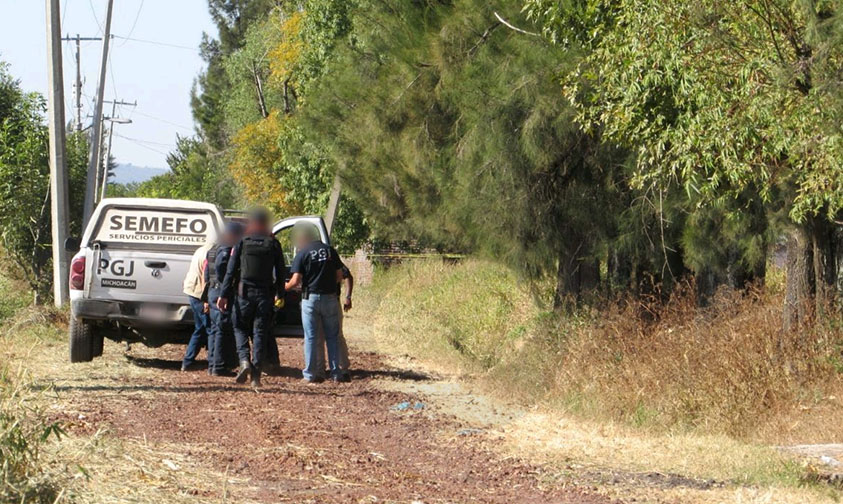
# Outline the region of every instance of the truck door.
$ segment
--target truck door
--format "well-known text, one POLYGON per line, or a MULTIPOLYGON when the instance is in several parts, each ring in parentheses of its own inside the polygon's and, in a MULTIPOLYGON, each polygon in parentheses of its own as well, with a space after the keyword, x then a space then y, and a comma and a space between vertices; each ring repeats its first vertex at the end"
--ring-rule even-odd
MULTIPOLYGON (((301 216, 284 219, 273 226, 273 232, 276 238, 281 243, 287 267, 287 281, 290 276, 289 269, 297 251, 292 238, 292 229, 298 222, 305 222, 314 226, 318 231, 322 241, 327 244, 331 244, 329 235, 323 219, 318 216, 301 216)), ((303 330, 301 322, 301 291, 296 291, 286 292, 285 307, 276 314, 275 323, 275 334, 283 336, 303 336, 303 330)))

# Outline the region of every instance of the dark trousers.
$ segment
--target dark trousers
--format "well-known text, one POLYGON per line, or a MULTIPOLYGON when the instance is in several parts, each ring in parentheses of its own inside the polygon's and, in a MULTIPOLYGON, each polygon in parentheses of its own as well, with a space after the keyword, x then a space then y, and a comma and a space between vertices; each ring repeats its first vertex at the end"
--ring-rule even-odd
POLYGON ((250 361, 255 368, 259 370, 267 355, 268 340, 273 338, 272 329, 274 311, 274 290, 270 288, 256 288, 243 285, 234 307, 234 330, 239 361, 250 361), (253 349, 250 353, 249 339, 251 335, 253 349))
POLYGON ((208 352, 209 368, 213 371, 221 371, 227 368, 231 368, 236 366, 236 348, 231 310, 223 312, 216 308, 216 303, 220 293, 219 289, 209 289, 209 303, 211 307, 210 315, 211 321, 211 326, 208 332, 208 352))
POLYGON ((188 366, 194 363, 199 351, 202 347, 207 345, 208 337, 208 329, 210 324, 210 320, 208 314, 204 313, 204 304, 200 299, 189 296, 190 305, 193 312, 194 324, 194 331, 189 341, 183 360, 183 366, 188 366))

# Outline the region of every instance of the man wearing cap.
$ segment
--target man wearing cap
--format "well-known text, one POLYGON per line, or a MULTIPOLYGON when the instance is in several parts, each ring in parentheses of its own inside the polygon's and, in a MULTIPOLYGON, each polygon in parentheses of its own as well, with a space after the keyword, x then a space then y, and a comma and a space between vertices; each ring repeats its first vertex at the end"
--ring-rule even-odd
POLYGON ((304 348, 305 366, 303 370, 303 377, 307 382, 314 383, 324 380, 324 368, 320 367, 319 329, 321 324, 325 336, 331 380, 338 382, 349 381, 349 375, 340 357, 338 337, 339 327, 339 304, 337 300, 337 286, 342 280, 341 262, 335 249, 321 242, 315 227, 308 223, 301 222, 294 225, 294 237, 298 250, 291 267, 291 277, 285 286, 287 290, 302 286, 302 323, 305 335, 304 348))
POLYGON ((243 229, 239 223, 231 222, 226 225, 220 241, 207 252, 207 266, 205 270, 205 280, 208 292, 207 299, 210 309, 211 326, 208 335, 208 349, 209 373, 213 376, 230 376, 227 364, 234 357, 227 354, 234 345, 233 341, 234 337, 231 314, 230 310, 220 310, 217 306, 217 302, 222 292, 222 284, 226 274, 229 261, 233 247, 241 240, 243 229))
POLYGON ((266 340, 273 337, 274 299, 283 299, 286 270, 281 246, 271 233, 269 213, 260 208, 250 215, 243 238, 233 247, 217 305, 221 311, 227 310, 236 288, 237 300, 233 305, 234 315, 234 330, 240 366, 236 379, 236 383, 245 383, 251 373, 251 385, 256 388, 261 385, 261 366, 264 360, 267 346, 266 340), (252 338, 252 350, 249 344, 250 334, 252 338))

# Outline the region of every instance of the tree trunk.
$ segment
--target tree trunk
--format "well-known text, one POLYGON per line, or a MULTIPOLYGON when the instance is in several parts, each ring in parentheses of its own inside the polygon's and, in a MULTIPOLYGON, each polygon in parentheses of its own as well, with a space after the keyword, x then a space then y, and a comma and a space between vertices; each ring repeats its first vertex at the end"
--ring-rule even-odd
POLYGON ((579 271, 580 262, 575 254, 569 252, 560 254, 558 264, 556 284, 554 299, 554 310, 558 311, 576 305, 581 287, 579 271))
POLYGON ((589 248, 583 239, 573 250, 565 250, 560 254, 557 272, 557 282, 554 298, 554 309, 557 310, 569 308, 577 305, 581 300, 584 292, 593 290, 599 287, 599 262, 595 259, 588 257, 587 252, 589 248))
POLYGON ((788 234, 786 245, 786 280, 785 301, 783 313, 783 327, 785 331, 797 330, 813 318, 814 271, 813 264, 813 245, 811 240, 809 227, 802 226, 792 229, 788 234))
POLYGON ((837 246, 834 225, 824 217, 818 216, 812 220, 811 231, 813 254, 813 276, 815 280, 815 308, 817 317, 823 317, 828 309, 833 306, 836 298, 836 287, 838 266, 837 259, 837 246))

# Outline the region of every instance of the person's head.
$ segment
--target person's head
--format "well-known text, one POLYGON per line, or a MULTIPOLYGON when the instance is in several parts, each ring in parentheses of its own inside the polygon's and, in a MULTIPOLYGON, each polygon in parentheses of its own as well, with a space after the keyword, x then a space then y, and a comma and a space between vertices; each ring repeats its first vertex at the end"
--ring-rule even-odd
POLYGON ((320 240, 321 238, 316 227, 311 223, 302 221, 296 223, 293 228, 293 238, 297 248, 301 249, 312 242, 320 240))
POLYGON ((259 207, 250 212, 247 223, 246 234, 270 234, 270 220, 271 220, 269 212, 264 208, 259 207))
POLYGON ((227 223, 223 231, 222 240, 222 244, 230 246, 235 244, 242 238, 243 232, 243 227, 240 223, 231 221, 227 223))

